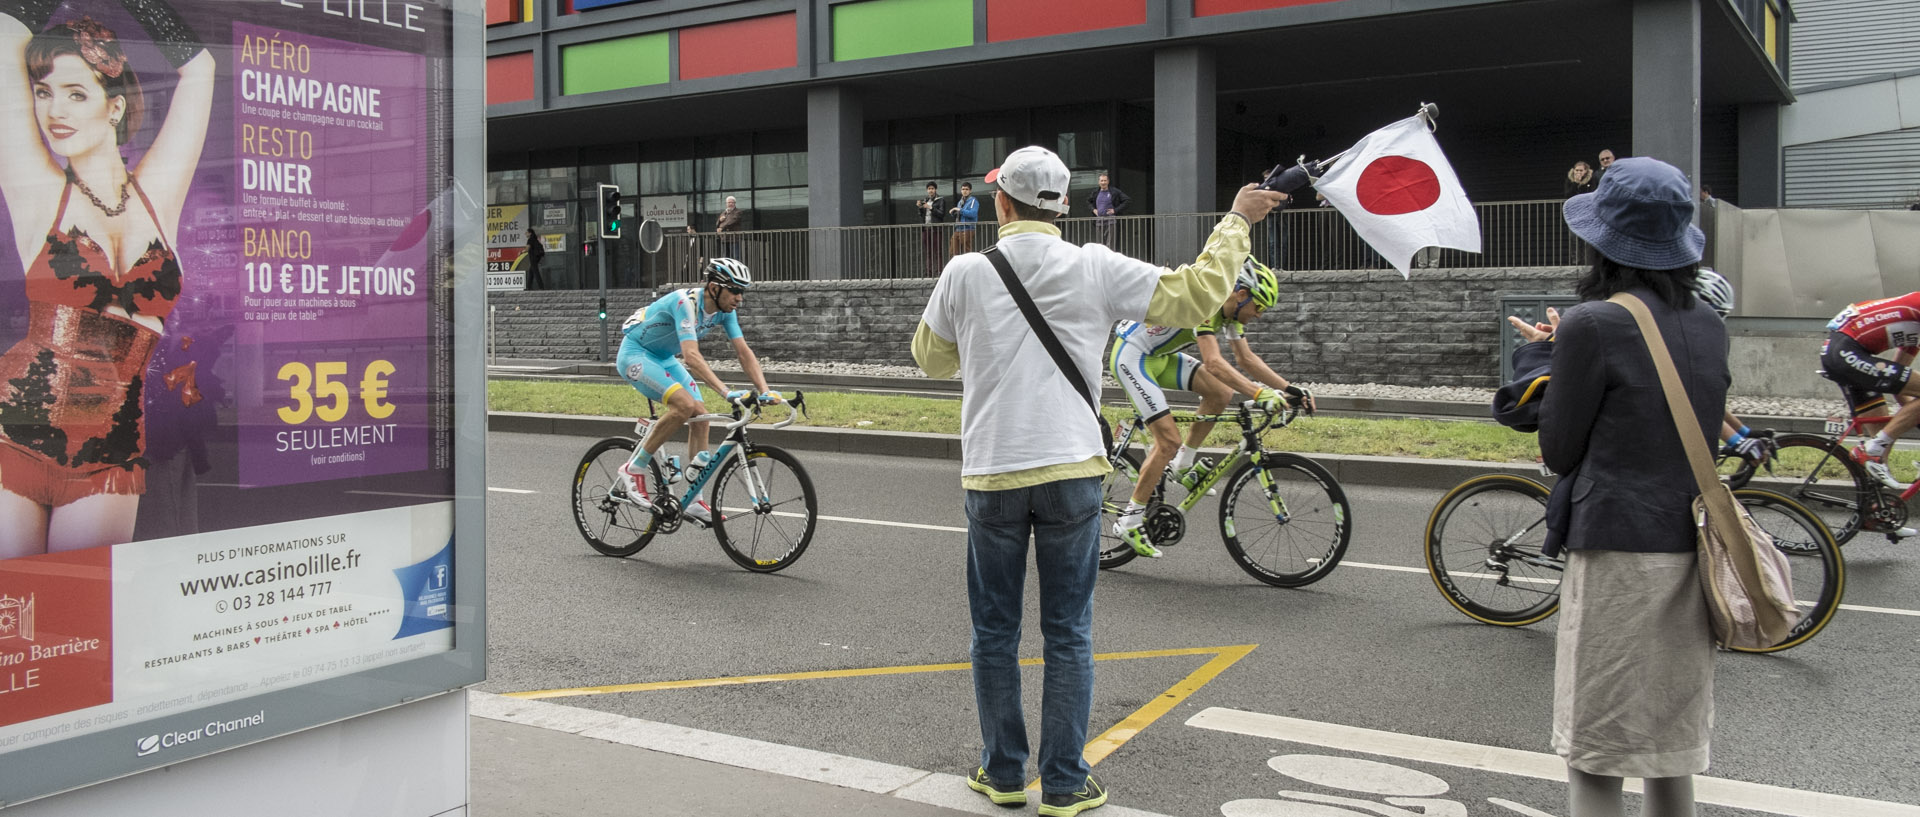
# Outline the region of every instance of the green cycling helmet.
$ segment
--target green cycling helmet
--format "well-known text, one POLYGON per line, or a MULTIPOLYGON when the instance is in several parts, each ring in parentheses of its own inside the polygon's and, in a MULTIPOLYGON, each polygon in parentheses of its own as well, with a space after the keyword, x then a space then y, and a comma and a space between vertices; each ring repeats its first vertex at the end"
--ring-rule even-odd
POLYGON ((1257 305, 1263 310, 1270 308, 1277 302, 1279 291, 1277 277, 1271 269, 1250 256, 1243 265, 1234 288, 1247 290, 1257 305))

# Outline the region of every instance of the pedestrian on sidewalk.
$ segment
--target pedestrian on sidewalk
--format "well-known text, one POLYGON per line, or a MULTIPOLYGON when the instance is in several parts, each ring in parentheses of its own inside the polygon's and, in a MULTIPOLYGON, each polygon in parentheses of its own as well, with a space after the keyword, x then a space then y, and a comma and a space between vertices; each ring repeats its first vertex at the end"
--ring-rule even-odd
MULTIPOLYGON (((1109 793, 1091 776, 1083 754, 1093 692, 1091 622, 1098 563, 1101 477, 1109 472, 1098 422, 1089 406, 1098 393, 1081 394, 1037 337, 989 256, 975 252, 950 259, 936 284, 912 343, 913 358, 931 378, 963 377, 962 476, 968 525, 968 593, 972 624, 972 667, 983 748, 967 785, 999 805, 1024 805, 1029 746, 1021 701, 1020 638, 1029 536, 1035 551, 1045 660, 1039 761, 1042 816, 1067 817, 1106 803, 1109 793)), ((1109 326, 1123 318, 1167 325, 1196 325, 1226 298, 1250 249, 1250 231, 1285 195, 1243 187, 1194 262, 1173 272, 1114 252, 1098 242, 1079 247, 1063 240, 1054 220, 1068 212, 1069 170, 1052 151, 1027 146, 1011 154, 985 181, 998 184, 993 206, 1000 225, 998 249, 1083 381, 1098 385, 1109 326)))
POLYGON ((1567 552, 1556 651, 1552 745, 1568 764, 1571 817, 1619 817, 1624 777, 1645 779, 1645 817, 1692 817, 1695 808, 1691 776, 1707 770, 1713 715, 1714 642, 1700 580, 1693 501, 1699 492, 1654 364, 1632 313, 1606 299, 1625 291, 1638 297, 1653 315, 1705 440, 1719 439, 1729 383, 1727 328, 1713 310, 1699 305, 1693 287, 1705 238, 1691 222, 1696 205, 1688 178, 1671 165, 1647 157, 1611 161, 1595 192, 1572 197, 1565 204, 1565 222, 1596 254, 1592 268, 1575 286, 1581 301, 1548 326, 1514 325, 1530 343, 1551 340, 1551 382, 1539 410, 1539 440, 1545 464, 1562 476, 1555 495, 1567 509, 1550 515, 1549 528, 1562 531, 1567 552))

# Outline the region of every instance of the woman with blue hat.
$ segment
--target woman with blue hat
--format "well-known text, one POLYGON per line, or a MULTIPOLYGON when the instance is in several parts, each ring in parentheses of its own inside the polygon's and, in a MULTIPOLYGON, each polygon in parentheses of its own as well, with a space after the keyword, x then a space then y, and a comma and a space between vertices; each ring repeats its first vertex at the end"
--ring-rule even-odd
POLYGON ((1515 325, 1526 339, 1550 348, 1551 385, 1539 401, 1537 421, 1543 460, 1562 477, 1555 489, 1555 535, 1567 551, 1557 646, 1552 744, 1568 764, 1571 817, 1616 817, 1623 814, 1623 778, 1645 778, 1645 817, 1693 815, 1692 776, 1707 769, 1711 734, 1714 643, 1698 572, 1691 504, 1698 491, 1652 358, 1631 313, 1606 299, 1629 292, 1647 305, 1671 356, 1703 437, 1718 439, 1729 381, 1726 325, 1714 311, 1699 304, 1693 288, 1705 238, 1692 221, 1696 202, 1688 178, 1675 167, 1648 157, 1614 161, 1594 192, 1570 197, 1564 211, 1568 227, 1592 248, 1592 269, 1575 285, 1582 302, 1566 311, 1555 326, 1515 325))

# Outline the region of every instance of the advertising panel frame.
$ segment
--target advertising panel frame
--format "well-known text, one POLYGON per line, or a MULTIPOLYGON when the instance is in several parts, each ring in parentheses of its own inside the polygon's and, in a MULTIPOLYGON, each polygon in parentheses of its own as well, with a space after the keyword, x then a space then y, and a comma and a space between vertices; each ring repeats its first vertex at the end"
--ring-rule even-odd
POLYGON ((445 134, 450 140, 450 185, 438 193, 452 242, 447 263, 451 313, 448 376, 452 391, 445 406, 452 454, 451 649, 424 656, 340 674, 295 686, 133 720, 112 727, 12 750, 0 749, 0 809, 462 690, 486 678, 485 524, 486 471, 485 466, 486 382, 484 350, 486 253, 481 195, 485 173, 484 30, 481 0, 450 0, 443 4, 424 3, 447 16, 450 34, 444 71, 445 134), (197 732, 199 737, 163 751, 140 751, 144 740, 160 734, 197 732), (201 728, 215 723, 248 725, 217 730, 201 728))

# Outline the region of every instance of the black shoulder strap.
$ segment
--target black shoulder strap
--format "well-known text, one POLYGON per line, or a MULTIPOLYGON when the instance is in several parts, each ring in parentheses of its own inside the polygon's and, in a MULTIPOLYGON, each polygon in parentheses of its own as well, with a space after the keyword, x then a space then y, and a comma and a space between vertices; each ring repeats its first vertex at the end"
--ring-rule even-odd
POLYGON ((1035 334, 1061 371, 1093 412, 1101 429, 1101 446, 1104 450, 1107 435, 1105 421, 1081 372, 1072 362, 1066 351, 1039 311, 1038 307, 1016 275, 1003 253, 995 245, 982 253, 994 267, 1035 334))

